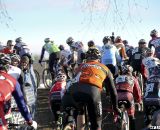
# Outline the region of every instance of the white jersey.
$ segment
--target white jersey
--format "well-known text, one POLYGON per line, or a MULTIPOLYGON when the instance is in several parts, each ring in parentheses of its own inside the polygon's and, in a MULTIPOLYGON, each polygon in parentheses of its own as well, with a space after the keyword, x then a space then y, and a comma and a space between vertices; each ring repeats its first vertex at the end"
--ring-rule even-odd
POLYGON ((14 78, 18 80, 21 74, 21 69, 17 67, 10 65, 9 69, 8 74, 12 75, 14 78))
POLYGON ((152 57, 146 57, 148 58, 144 58, 142 61, 142 63, 145 67, 145 69, 147 73, 147 77, 149 78, 155 76, 159 76, 160 74, 160 60, 158 58, 152 57))

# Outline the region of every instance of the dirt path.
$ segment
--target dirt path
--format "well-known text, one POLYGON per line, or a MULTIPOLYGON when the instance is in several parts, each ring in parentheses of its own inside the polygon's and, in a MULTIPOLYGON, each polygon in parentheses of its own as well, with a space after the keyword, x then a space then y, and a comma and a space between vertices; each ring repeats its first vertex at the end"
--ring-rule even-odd
MULTIPOLYGON (((38 89, 38 95, 37 112, 35 121, 36 120, 38 124, 38 130, 52 130, 52 119, 53 121, 52 115, 49 108, 48 99, 48 95, 49 89, 38 89)), ((110 115, 109 114, 105 121, 104 126, 105 124, 105 128, 102 130, 116 130, 114 124, 112 124, 112 116, 110 115)), ((141 130, 143 126, 143 113, 138 113, 136 116, 136 130, 141 130)))

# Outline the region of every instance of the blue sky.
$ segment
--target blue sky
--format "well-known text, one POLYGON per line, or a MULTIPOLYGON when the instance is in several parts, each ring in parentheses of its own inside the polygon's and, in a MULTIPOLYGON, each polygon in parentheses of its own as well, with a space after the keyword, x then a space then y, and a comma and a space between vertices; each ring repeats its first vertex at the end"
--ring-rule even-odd
POLYGON ((160 15, 159 10, 160 0, 96 0, 29 0, 25 1, 19 0, 0 0, 0 41, 5 44, 8 39, 14 40, 18 37, 22 37, 24 42, 26 42, 30 46, 32 53, 40 53, 44 38, 49 37, 54 40, 56 44, 65 44, 66 39, 71 35, 76 41, 81 40, 85 45, 90 39, 94 40, 97 45, 102 45, 102 40, 105 35, 110 35, 114 31, 116 36, 118 35, 122 37, 122 39, 127 39, 131 45, 136 46, 139 39, 143 38, 148 41, 150 38, 149 34, 151 30, 155 28, 159 33, 160 27, 160 15))

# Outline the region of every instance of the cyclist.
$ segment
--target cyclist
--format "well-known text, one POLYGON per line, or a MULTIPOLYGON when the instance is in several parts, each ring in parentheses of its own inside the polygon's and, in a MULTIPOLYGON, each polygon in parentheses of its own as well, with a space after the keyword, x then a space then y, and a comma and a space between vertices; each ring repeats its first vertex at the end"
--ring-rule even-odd
POLYGON ((20 63, 20 59, 19 55, 15 54, 17 53, 13 53, 11 54, 10 55, 11 61, 11 65, 9 67, 8 73, 12 75, 12 76, 18 80, 20 77, 21 73, 21 69, 19 68, 18 67, 20 63))
POLYGON ((120 54, 123 60, 124 58, 124 60, 127 59, 128 59, 128 57, 126 53, 125 47, 122 40, 120 36, 117 36, 115 40, 114 44, 117 48, 118 49, 120 54))
POLYGON ((153 29, 155 30, 153 30, 150 32, 151 40, 149 42, 148 47, 152 49, 154 49, 154 53, 155 57, 156 57, 160 59, 160 37, 158 37, 158 33, 157 30, 153 29))
POLYGON ((61 57, 60 60, 60 64, 62 65, 67 76, 67 79, 70 79, 68 71, 68 65, 67 61, 68 63, 68 58, 70 54, 70 52, 66 50, 64 46, 62 45, 59 46, 61 56, 59 57, 61 57))
POLYGON ((66 90, 66 80, 67 78, 65 74, 61 72, 59 72, 55 79, 55 81, 53 85, 50 90, 49 95, 49 103, 51 108, 50 108, 54 117, 54 123, 59 120, 58 119, 57 111, 61 111, 61 101, 64 94, 66 90))
POLYGON ((60 59, 60 50, 56 44, 52 41, 51 42, 50 38, 45 38, 44 40, 45 44, 43 45, 40 58, 39 62, 41 65, 41 62, 43 59, 45 51, 47 51, 49 54, 49 68, 52 76, 52 80, 54 78, 54 74, 53 67, 56 67, 57 66, 60 59))
POLYGON ((15 43, 14 49, 15 49, 17 54, 19 54, 19 53, 21 49, 22 43, 23 45, 22 39, 23 38, 19 37, 15 39, 16 45, 15 43))
MULTIPOLYGON (((160 60, 157 58, 153 56, 153 51, 150 49, 149 48, 146 52, 146 56, 142 61, 142 74, 145 79, 148 79, 152 77, 153 76, 155 76, 155 71, 156 71, 159 64, 160 64, 160 60)), ((157 72, 157 76, 158 74, 160 72, 157 72)))
POLYGON ((133 49, 132 54, 132 55, 129 60, 130 65, 133 67, 133 71, 136 72, 140 72, 141 74, 141 68, 142 60, 145 56, 146 55, 146 51, 150 48, 147 48, 146 44, 147 44, 145 40, 144 39, 140 39, 138 43, 139 46, 133 49))
POLYGON ((127 40, 123 40, 123 43, 125 46, 126 53, 129 58, 132 54, 132 50, 134 49, 133 46, 131 46, 129 45, 127 40))
POLYGON ((112 43, 113 45, 113 43, 110 37, 109 36, 105 36, 102 41, 103 43, 102 49, 101 53, 103 54, 103 50, 105 49, 105 44, 110 43, 112 43))
POLYGON ((95 47, 95 44, 93 40, 89 40, 91 41, 88 41, 87 46, 88 44, 88 49, 91 48, 95 47))
POLYGON ((73 43, 74 45, 77 49, 76 50, 78 55, 77 59, 77 63, 79 66, 82 62, 83 64, 83 62, 85 58, 85 52, 83 47, 83 43, 80 41, 76 41, 78 42, 73 43))
MULTIPOLYGON (((154 67, 151 67, 149 70, 150 76, 147 80, 146 83, 146 87, 144 95, 145 117, 144 122, 146 127, 148 127, 152 124, 151 123, 153 112, 152 106, 156 107, 155 108, 154 110, 159 110, 160 108, 160 101, 159 103, 160 95, 160 87, 159 89, 160 83, 160 60, 159 63, 153 64, 154 67)), ((152 62, 154 62, 153 60, 152 62)))
MULTIPOLYGON (((131 129, 129 130, 136 130, 135 127, 135 111, 134 100, 135 98, 135 102, 140 103, 138 104, 142 104, 141 94, 141 90, 139 86, 138 80, 133 76, 132 77, 133 68, 129 65, 124 65, 120 68, 122 68, 122 74, 117 77, 115 81, 116 89, 117 89, 118 99, 120 101, 127 101, 127 105, 126 106, 127 112, 129 116, 129 120, 130 124, 129 125, 131 129)), ((118 115, 115 115, 115 120, 117 116, 118 115)))
POLYGON ((14 47, 13 42, 12 40, 8 40, 7 42, 7 46, 2 50, 0 51, 1 53, 10 54, 14 52, 13 47, 14 47))
POLYGON ((66 42, 69 46, 71 51, 71 46, 74 42, 74 39, 72 37, 68 37, 66 41, 66 42))
POLYGON ((20 56, 18 54, 14 53, 10 54, 11 61, 11 65, 18 67, 18 66, 20 62, 20 56))
POLYGON ((105 36, 103 39, 104 46, 102 47, 103 49, 101 61, 101 63, 107 66, 110 70, 114 76, 118 73, 118 68, 117 64, 119 63, 120 65, 121 59, 121 58, 117 49, 112 43, 110 37, 105 36))
POLYGON ((8 74, 7 73, 9 66, 9 65, 11 62, 10 58, 6 55, 2 53, 0 55, 0 95, 1 93, 0 100, 0 130, 7 130, 7 123, 5 117, 5 115, 9 114, 11 109, 10 106, 11 96, 12 94, 15 99, 19 109, 22 115, 25 119, 27 123, 27 124, 33 126, 36 130, 37 128, 37 123, 34 121, 33 121, 31 116, 25 103, 23 95, 21 91, 19 83, 13 77, 8 74))
POLYGON ((36 106, 37 92, 36 81, 35 76, 32 72, 29 64, 29 58, 26 56, 22 56, 20 63, 20 67, 22 71, 22 74, 21 74, 23 81, 22 80, 23 84, 21 84, 23 92, 25 99, 25 100, 31 111, 32 115, 32 116, 34 119, 36 106))
MULTIPOLYGON (((101 84, 105 83, 105 87, 107 88, 108 87, 110 91, 112 103, 113 103, 113 108, 116 112, 120 112, 118 108, 117 95, 117 93, 114 84, 113 77, 111 73, 107 67, 103 64, 100 63, 101 54, 100 53, 97 48, 91 48, 86 52, 86 57, 87 59, 86 63, 81 64, 77 69, 75 78, 73 78, 72 83, 72 84, 67 90, 67 91, 63 97, 62 102, 64 108, 70 105, 75 105, 74 102, 82 102, 86 104, 87 104, 88 115, 91 123, 91 129, 94 130, 101 130, 102 116, 102 110, 101 93, 103 85, 101 84), (73 104, 72 103, 74 100, 73 104)), ((79 120, 81 119, 81 115, 77 117, 77 122, 79 125, 79 120)), ((83 110, 82 113, 79 113, 83 115, 83 110)))

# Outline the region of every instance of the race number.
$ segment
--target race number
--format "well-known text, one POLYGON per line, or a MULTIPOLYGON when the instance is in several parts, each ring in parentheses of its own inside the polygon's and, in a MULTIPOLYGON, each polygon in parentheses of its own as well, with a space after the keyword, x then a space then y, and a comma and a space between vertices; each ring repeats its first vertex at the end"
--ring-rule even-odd
POLYGON ((146 85, 146 89, 145 96, 143 97, 147 97, 149 92, 153 92, 154 84, 155 83, 151 83, 146 85))

